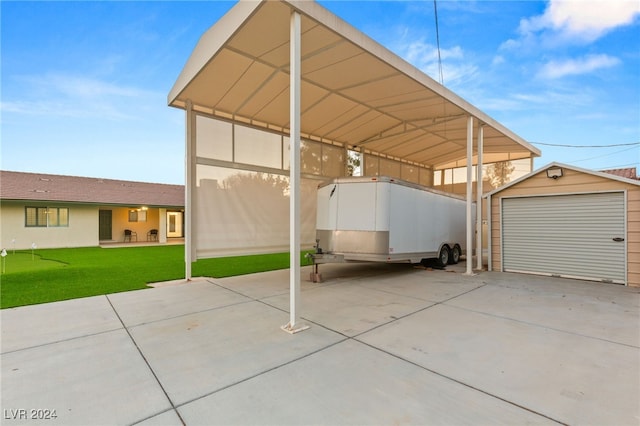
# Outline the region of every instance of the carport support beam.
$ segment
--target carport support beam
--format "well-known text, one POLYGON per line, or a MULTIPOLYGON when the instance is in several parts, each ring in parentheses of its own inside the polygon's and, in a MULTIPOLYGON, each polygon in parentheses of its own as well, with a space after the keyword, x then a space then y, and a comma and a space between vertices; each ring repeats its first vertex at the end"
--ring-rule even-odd
POLYGON ((310 326, 299 324, 300 277, 301 273, 300 260, 300 243, 301 237, 300 222, 300 137, 301 119, 300 115, 301 83, 301 15, 296 11, 292 11, 290 22, 290 278, 290 320, 288 324, 281 327, 284 331, 293 334, 308 328, 310 326))
POLYGON ((473 275, 473 255, 473 219, 472 215, 473 193, 472 181, 473 177, 473 171, 472 167, 473 163, 473 116, 469 116, 467 120, 467 165, 466 200, 466 275, 473 275))
POLYGON ((185 223, 185 280, 190 281, 192 277, 192 267, 194 248, 194 239, 193 241, 195 214, 194 216, 193 193, 196 183, 196 119, 191 100, 186 100, 186 131, 185 180, 185 214, 186 218, 185 223))
POLYGON ((477 142, 477 183, 476 206, 476 248, 477 264, 476 269, 481 271, 483 270, 482 229, 482 215, 483 211, 482 206, 483 184, 483 172, 482 168, 483 162, 483 124, 480 124, 478 131, 477 142))

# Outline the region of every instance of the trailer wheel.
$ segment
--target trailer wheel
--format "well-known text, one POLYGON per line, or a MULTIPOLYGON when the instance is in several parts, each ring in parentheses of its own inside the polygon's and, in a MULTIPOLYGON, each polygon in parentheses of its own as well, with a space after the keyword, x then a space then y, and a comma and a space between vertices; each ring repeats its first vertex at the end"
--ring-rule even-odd
POLYGON ((445 267, 448 263, 450 258, 450 250, 448 246, 447 245, 443 245, 440 250, 438 256, 438 262, 441 267, 445 267))
POLYGON ((461 250, 460 245, 456 244, 451 251, 451 254, 449 258, 449 264, 456 264, 459 262, 461 254, 461 250))

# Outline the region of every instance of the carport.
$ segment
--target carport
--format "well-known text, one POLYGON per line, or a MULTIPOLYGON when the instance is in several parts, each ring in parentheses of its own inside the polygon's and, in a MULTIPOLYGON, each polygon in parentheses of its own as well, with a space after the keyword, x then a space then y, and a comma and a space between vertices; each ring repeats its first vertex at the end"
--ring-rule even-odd
MULTIPOLYGON (((200 258, 232 253, 246 253, 290 250, 290 320, 286 330, 298 330, 300 281, 300 249, 313 243, 314 201, 301 203, 301 188, 314 188, 320 179, 345 175, 349 149, 362 155, 365 174, 374 175, 391 173, 409 177, 422 184, 433 185, 433 170, 467 165, 467 247, 472 247, 473 238, 472 207, 472 177, 474 164, 530 158, 540 155, 540 151, 472 105, 314 2, 302 1, 263 1, 238 3, 201 37, 168 96, 168 105, 186 110, 186 230, 185 235, 186 279, 191 277, 191 262, 200 258), (221 170, 254 172, 250 184, 254 191, 250 197, 229 193, 230 185, 220 183, 221 170), (282 182, 276 176, 288 177, 286 188, 280 190, 280 198, 288 200, 288 247, 283 248, 281 226, 287 219, 281 203, 268 202, 263 189, 267 174, 272 188, 282 182)), ((467 274, 472 274, 472 261, 467 261, 467 274)), ((477 167, 478 183, 482 182, 481 167, 477 167)), ((475 246, 482 247, 479 234, 475 246)), ((478 190, 478 205, 482 191, 478 190)))

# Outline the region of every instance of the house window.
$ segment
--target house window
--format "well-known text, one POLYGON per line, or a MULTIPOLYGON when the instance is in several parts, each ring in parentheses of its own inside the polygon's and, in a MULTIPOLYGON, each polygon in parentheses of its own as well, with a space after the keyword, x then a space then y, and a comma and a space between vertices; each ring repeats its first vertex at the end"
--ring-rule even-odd
POLYGON ((69 227, 69 209, 62 207, 25 207, 25 227, 69 227))
POLYGON ((30 227, 47 227, 46 216, 46 207, 25 207, 25 226, 30 227))
POLYGON ((69 225, 68 218, 68 208, 48 208, 48 227, 66 227, 69 225))
POLYGON ((147 220, 147 210, 141 209, 143 210, 130 210, 129 213, 129 222, 146 222, 147 220))

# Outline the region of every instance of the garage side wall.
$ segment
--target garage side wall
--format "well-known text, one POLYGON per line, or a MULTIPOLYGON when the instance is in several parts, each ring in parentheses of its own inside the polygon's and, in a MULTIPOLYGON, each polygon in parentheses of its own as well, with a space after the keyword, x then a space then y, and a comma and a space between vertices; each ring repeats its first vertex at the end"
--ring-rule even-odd
POLYGON ((501 199, 506 197, 544 195, 554 195, 599 192, 621 190, 627 190, 627 280, 629 286, 640 286, 640 187, 615 180, 568 169, 564 169, 564 176, 556 180, 547 178, 545 170, 536 174, 514 185, 492 195, 491 200, 491 269, 495 271, 502 271, 501 234, 501 199))
POLYGON ((630 286, 640 286, 640 188, 633 190, 629 190, 627 196, 627 236, 628 242, 627 246, 628 252, 628 282, 630 286))

